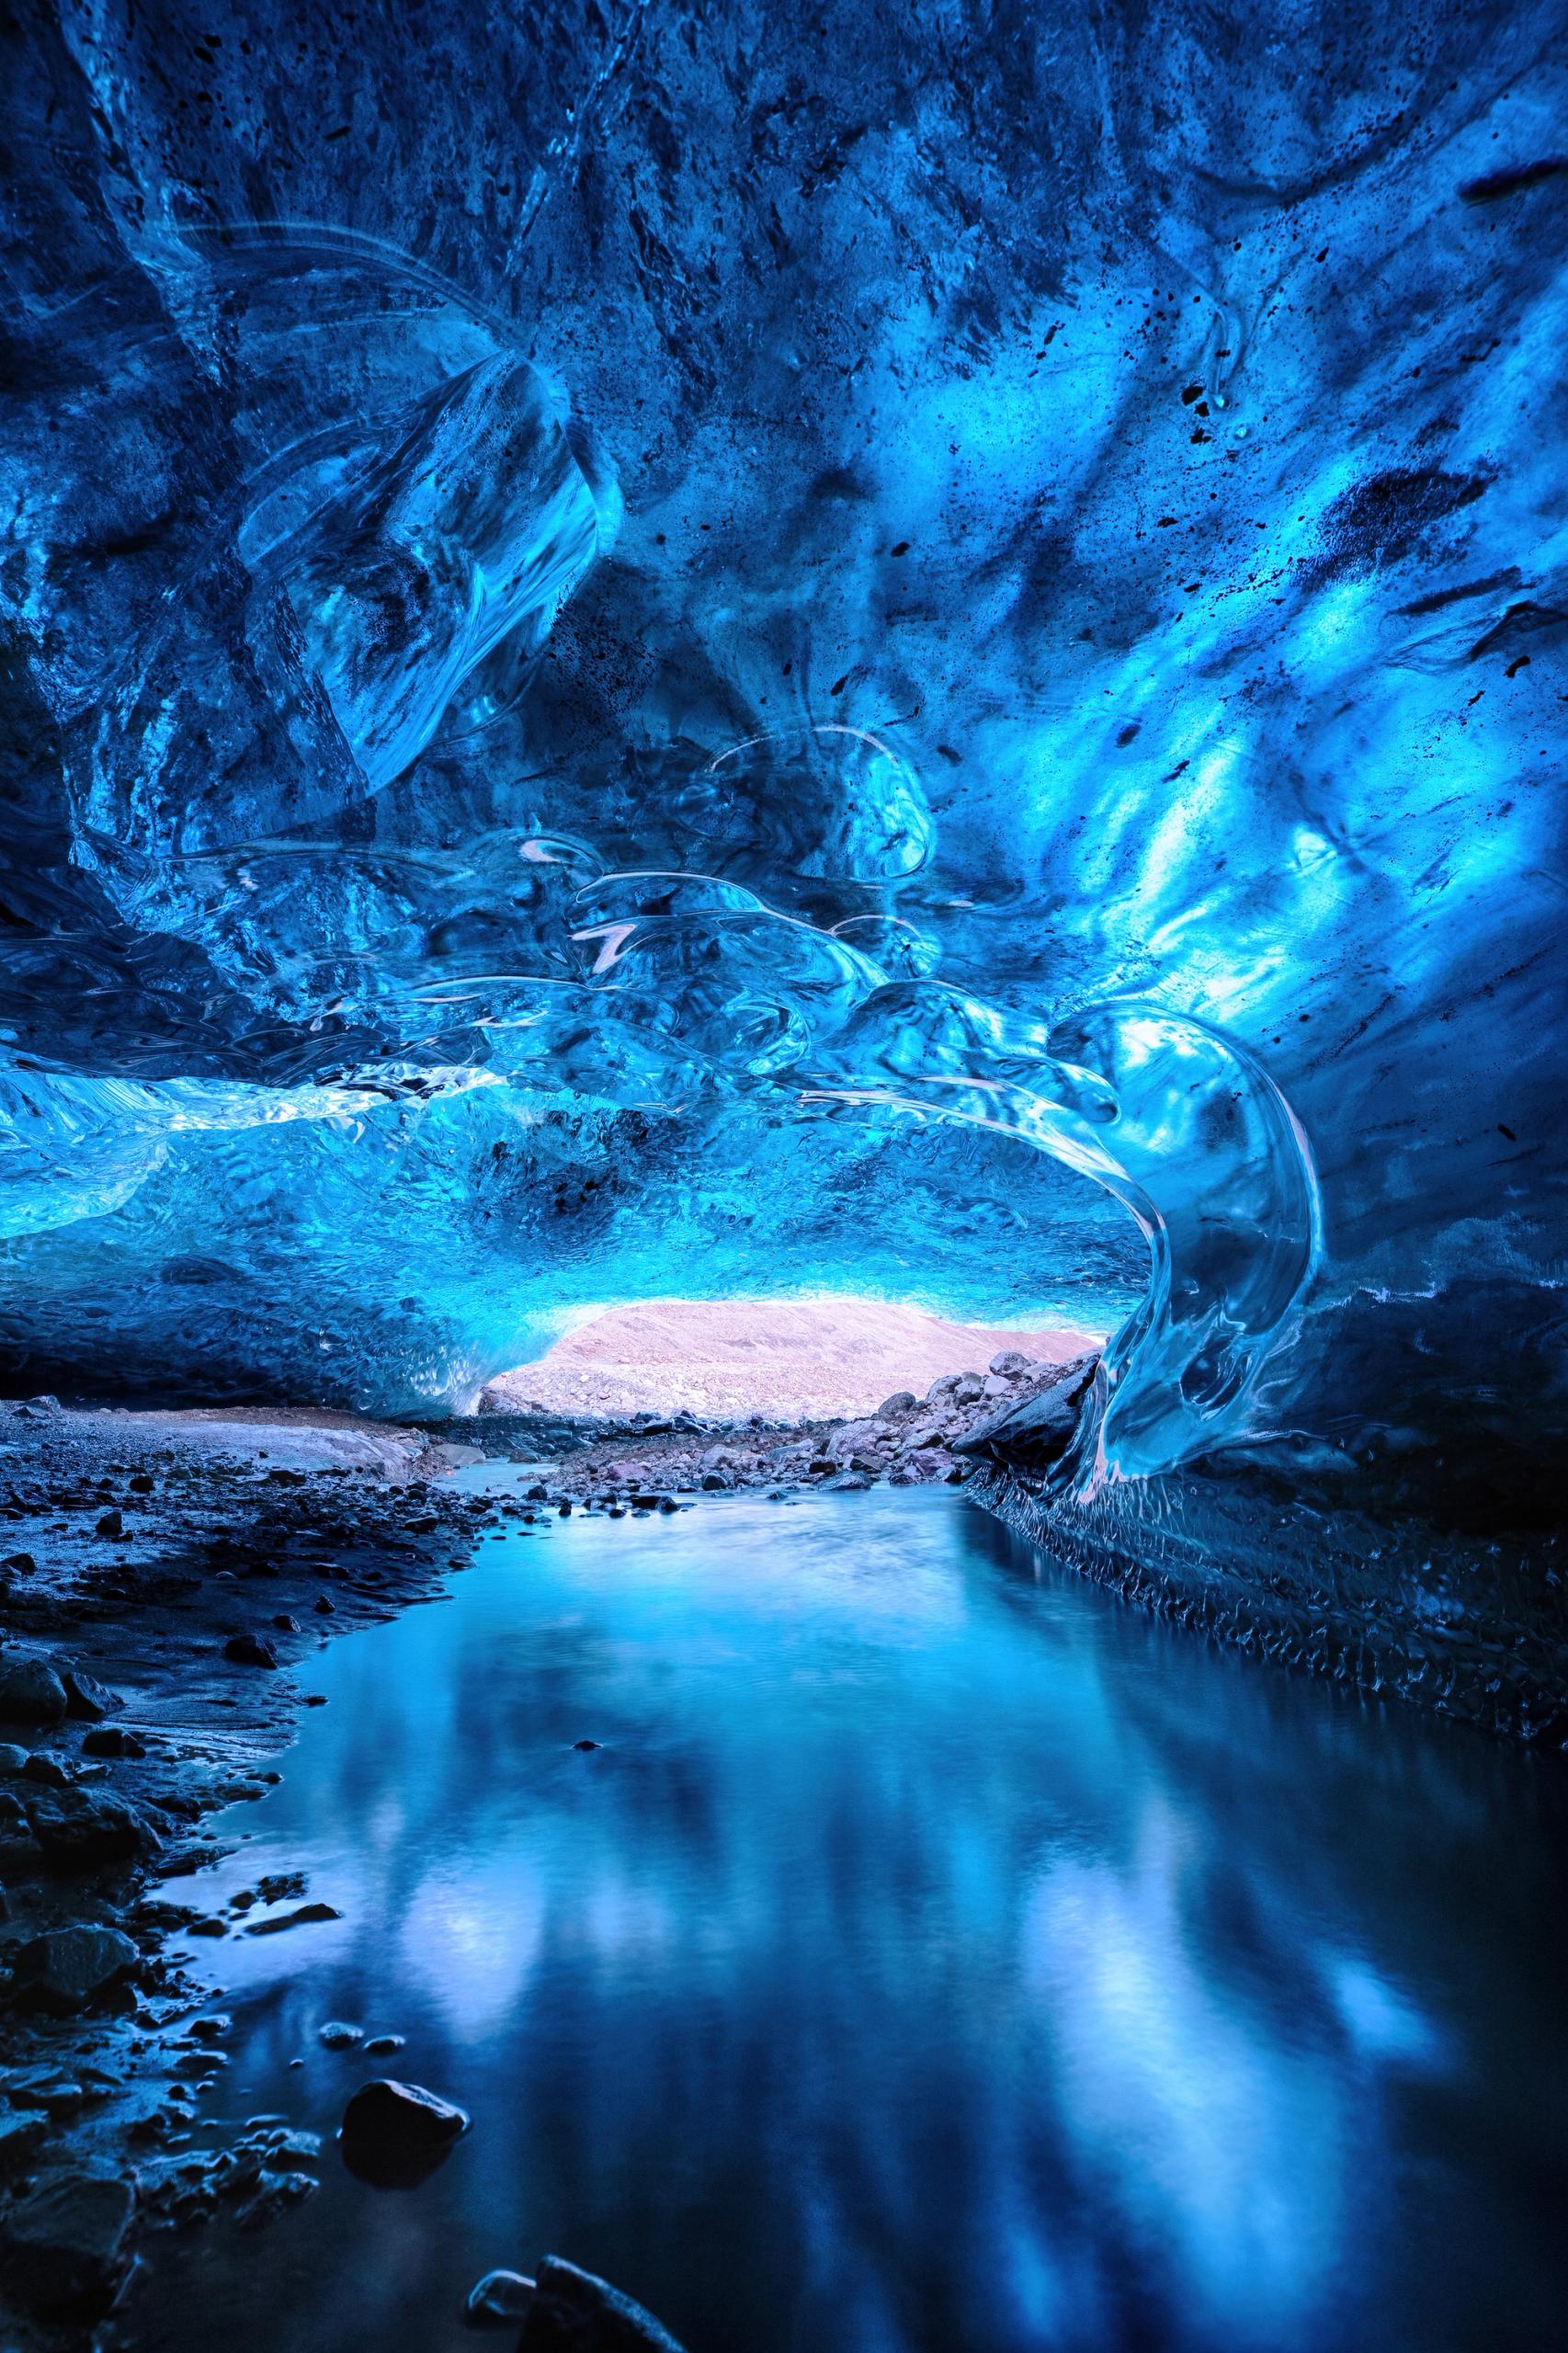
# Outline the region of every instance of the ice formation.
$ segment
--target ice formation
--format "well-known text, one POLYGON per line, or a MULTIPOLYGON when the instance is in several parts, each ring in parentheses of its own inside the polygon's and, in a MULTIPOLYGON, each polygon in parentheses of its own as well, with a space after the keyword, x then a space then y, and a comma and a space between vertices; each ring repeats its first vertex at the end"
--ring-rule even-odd
POLYGON ((547 1340, 576 1302, 845 1289, 999 1322, 1124 1309, 1074 1468, 1093 1487, 1266 1441, 1292 1464, 1451 1486, 1464 1512, 1531 1510, 1562 1418, 1562 17, 1551 6, 1085 13, 1050 7, 428 8, 407 18, 67 1, 8 36, 0 1055, 0 1346, 11 1386, 288 1396, 438 1413, 547 1340))

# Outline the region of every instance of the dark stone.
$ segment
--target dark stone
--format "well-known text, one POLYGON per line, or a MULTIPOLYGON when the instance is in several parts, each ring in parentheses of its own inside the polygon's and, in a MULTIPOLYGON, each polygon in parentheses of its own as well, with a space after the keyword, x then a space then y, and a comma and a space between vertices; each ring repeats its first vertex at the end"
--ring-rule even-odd
POLYGON ((67 1668, 62 1673, 62 1680, 67 1698, 67 1714, 73 1720, 98 1722, 122 1704, 120 1696, 81 1669, 67 1668))
POLYGON ((124 1532, 122 1515, 118 1508, 111 1508, 101 1515, 96 1525, 96 1533, 101 1538, 119 1538, 124 1532))
POLYGON ((51 1727, 62 1722, 67 1712, 68 1699, 63 1682, 47 1660, 32 1656, 0 1663, 0 1722, 51 1727))
POLYGON ((45 2320, 89 2322, 108 2310, 129 2268, 126 2240, 134 2208, 131 2187, 119 2178, 78 2171, 62 2171, 46 2177, 30 2194, 12 2208, 0 2226, 5 2282, 14 2301, 27 2313, 45 2320))
POLYGON ((70 1786, 72 1778, 60 1759, 47 1751, 38 1750, 28 1756, 20 1770, 20 1778, 36 1784, 58 1788, 70 1786))
POLYGON ((332 2050, 347 2050, 358 2045, 363 2039, 363 2028, 340 2020, 329 2020, 318 2029, 318 2040, 326 2048, 332 2050))
POLYGON ((122 1931, 105 1926, 80 1924, 50 1930, 24 1944, 15 1958, 13 1983, 19 2002, 61 2016, 69 2016, 92 2006, 120 1987, 139 1959, 136 1945, 122 1931))
POLYGON ((1044 1471, 1066 1455, 1077 1433, 1082 1413, 1093 1384, 1096 1358, 1090 1358, 1062 1368, 1056 1376, 980 1420, 963 1438, 951 1441, 951 1450, 957 1455, 986 1459, 1028 1471, 1044 1471))
POLYGON ((608 2283, 559 2257, 547 2256, 540 2267, 533 2296, 517 2341, 517 2353, 683 2353, 677 2342, 650 2313, 608 2283))
POLYGON ((597 1741, 590 1738, 583 1738, 574 1744, 575 1749, 580 1752, 589 1752, 597 1750, 602 1745, 597 1741))
POLYGON ((342 1915, 335 1908, 323 1902, 312 1902, 299 1906, 290 1913, 250 1923, 244 1932, 251 1936, 278 1933, 298 1926, 339 1919, 342 1915))
POLYGON ((85 1868, 99 1862, 135 1859, 156 1851, 157 1839, 143 1818, 124 1800, 108 1791, 73 1788, 29 1794, 24 1802, 28 1824, 49 1860, 63 1868, 85 1868))
POLYGON ((380 2056, 391 2055, 404 2047, 406 2038, 399 2034, 384 2033, 368 2039, 362 2047, 366 2055, 380 2056))
POLYGON ((231 1662, 267 1669, 276 1669, 279 1662, 275 1646, 264 1638, 246 1633, 239 1633, 231 1637, 224 1644, 222 1655, 231 1662))
POLYGON ((413 2188, 426 2177, 445 2158, 471 2124, 467 2112, 421 2087, 389 2079, 376 2079, 361 2086, 349 2100, 344 2115, 340 2144, 345 2165, 357 2177, 379 2188, 413 2188))
POLYGON ((51 2120, 47 2112, 41 2109, 21 2109, 0 2113, 0 2177, 8 2177, 27 2168, 48 2132, 51 2120))
POLYGON ((278 1613, 272 1619, 272 1625, 277 1631, 298 1633, 301 1630, 299 1620, 289 1613, 278 1613))
POLYGON ((81 1745, 83 1754, 88 1756, 133 1759, 144 1757, 147 1753, 145 1743, 135 1733, 120 1726, 102 1725, 90 1730, 84 1735, 81 1745))
POLYGON ((484 2275, 471 2290, 464 2303, 463 2319, 472 2328, 497 2328, 515 2325, 528 2313, 535 2290, 535 2282, 525 2275, 506 2269, 495 2269, 484 2275))
POLYGON ((37 1565, 35 1557, 28 1552, 19 1551, 0 1561, 0 1568, 14 1574, 36 1574, 37 1565))
POLYGON ((886 1400, 877 1408, 877 1419, 893 1419, 914 1410, 918 1402, 914 1393, 908 1391, 900 1391, 886 1400))

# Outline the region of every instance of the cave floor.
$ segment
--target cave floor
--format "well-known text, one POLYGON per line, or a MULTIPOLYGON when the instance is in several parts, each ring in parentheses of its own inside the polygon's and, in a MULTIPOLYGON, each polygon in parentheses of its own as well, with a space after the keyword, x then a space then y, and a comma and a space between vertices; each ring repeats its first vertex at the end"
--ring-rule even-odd
POLYGON ((619 2283, 698 2353, 1022 2353, 1026 2347, 1217 2353, 1554 2346, 1568 2284, 1558 2219, 1568 2177, 1568 2027, 1560 1999, 1564 1763, 1222 1653, 1098 1592, 949 1489, 712 1497, 681 1513, 522 1518, 528 1472, 492 1463, 443 1483, 440 1545, 466 1573, 418 1585, 422 1492, 387 1511, 401 1596, 443 1591, 439 1608, 395 1609, 311 1658, 284 1778, 213 1818, 162 1888, 167 2036, 218 2013, 217 2052, 131 2157, 162 2213, 108 2328, 123 2347, 305 2353, 350 2343, 458 2353, 462 2297, 480 2273, 558 2252, 619 2283), (417 2188, 377 2189, 347 2171, 333 2139, 348 2094, 378 2072, 416 2082, 470 2111, 472 2130, 417 2188), (209 2170, 256 2152, 239 2202, 209 2170), (331 1913, 273 1936, 248 1932, 312 1902, 331 1913))

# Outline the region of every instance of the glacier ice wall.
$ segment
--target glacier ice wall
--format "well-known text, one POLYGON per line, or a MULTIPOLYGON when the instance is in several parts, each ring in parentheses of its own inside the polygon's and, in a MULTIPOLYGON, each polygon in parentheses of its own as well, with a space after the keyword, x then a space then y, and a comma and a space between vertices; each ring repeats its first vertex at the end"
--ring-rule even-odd
POLYGON ((1540 1509, 1564 1416, 1562 763, 1565 729, 1563 11, 1549 6, 1037 8, 956 5, 675 11, 648 1, 350 11, 72 0, 6 33, 0 919, 0 1353, 13 1387, 143 1387, 441 1409, 590 1300, 844 1285, 994 1317, 1101 1303, 1130 1318, 1108 1358, 1087 1469, 1139 1472, 1267 1433, 1297 1462, 1453 1485, 1458 1509, 1540 1509))

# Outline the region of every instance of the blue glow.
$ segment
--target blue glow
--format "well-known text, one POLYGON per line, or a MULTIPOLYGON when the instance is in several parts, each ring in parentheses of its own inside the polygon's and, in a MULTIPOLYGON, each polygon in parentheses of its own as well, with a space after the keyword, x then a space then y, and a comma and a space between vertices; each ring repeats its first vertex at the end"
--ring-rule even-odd
POLYGON ((1232 28, 1177 2, 1146 25, 836 6, 817 18, 472 12, 394 45, 287 10, 259 40, 231 9, 107 12, 65 3, 17 53, 7 429, 0 444, 7 756, 0 972, 0 1346, 23 1385, 164 1384, 406 1408, 460 1404, 588 1299, 852 1289, 977 1316, 1126 1312, 1078 1465, 1086 1480, 1157 1471, 1237 1438, 1415 1432, 1433 1448, 1547 1447, 1562 1424, 1562 524, 1563 206, 1551 14, 1268 10, 1232 28))

